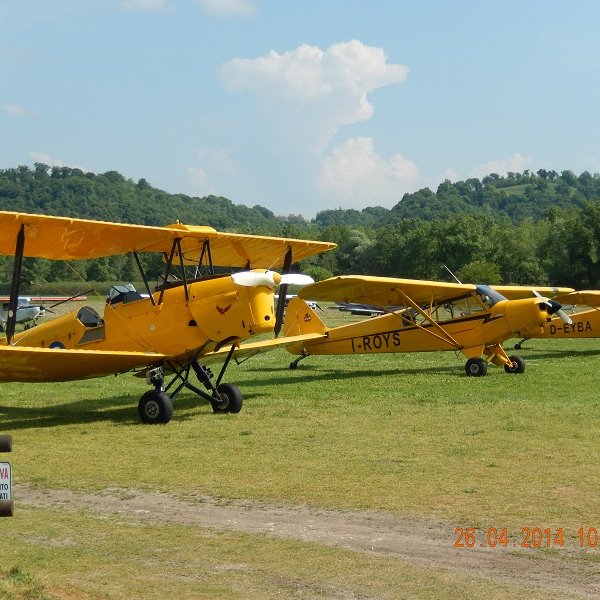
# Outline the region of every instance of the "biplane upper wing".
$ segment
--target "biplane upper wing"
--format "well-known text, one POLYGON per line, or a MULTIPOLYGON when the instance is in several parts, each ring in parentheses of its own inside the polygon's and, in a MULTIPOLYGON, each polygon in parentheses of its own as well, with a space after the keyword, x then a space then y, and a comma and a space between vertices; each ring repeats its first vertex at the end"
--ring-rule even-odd
POLYGON ((183 255, 187 264, 197 264, 209 242, 212 265, 233 267, 272 268, 284 264, 289 251, 294 262, 334 248, 334 243, 218 232, 210 226, 188 226, 177 223, 166 227, 160 227, 106 222, 73 218, 0 211, 0 229, 3 233, 0 243, 0 255, 15 255, 15 241, 22 227, 25 236, 23 256, 60 260, 75 260, 135 252, 153 252, 170 253, 175 240, 180 240, 183 255))
POLYGON ((515 299, 529 298, 535 295, 535 292, 547 298, 554 298, 560 295, 571 293, 575 289, 566 287, 541 287, 531 286, 501 285, 491 285, 492 288, 510 300, 515 299))
MULTIPOLYGON (((0 212, 0 228, 3 233, 0 243, 0 254, 12 256, 15 252, 15 239, 23 226, 25 237, 23 256, 58 260, 72 260, 101 257, 132 252, 168 252, 178 235, 177 230, 166 227, 156 227, 106 222, 53 216, 28 214, 12 212, 0 212)), ((202 233, 205 239, 215 236, 216 232, 213 228, 205 227, 202 233)))
POLYGON ((332 278, 303 287, 298 294, 301 298, 326 301, 357 302, 362 302, 383 307, 405 305, 405 295, 419 306, 426 306, 470 294, 477 289, 475 285, 369 276, 341 276, 332 278))
MULTIPOLYGON (((264 236, 223 232, 216 232, 215 236, 210 239, 210 251, 213 265, 242 268, 265 269, 274 269, 284 266, 288 256, 295 262, 303 260, 312 256, 335 248, 336 244, 328 242, 264 236)), ((193 226, 173 225, 178 231, 185 232, 185 236, 182 241, 182 251, 185 264, 198 264, 204 249, 202 244, 192 237, 197 228, 193 226)))
POLYGON ((134 368, 159 363, 169 357, 156 353, 144 353, 120 351, 103 351, 56 349, 12 346, 0 346, 0 381, 41 382, 54 382, 97 377, 109 374, 124 372, 134 368))

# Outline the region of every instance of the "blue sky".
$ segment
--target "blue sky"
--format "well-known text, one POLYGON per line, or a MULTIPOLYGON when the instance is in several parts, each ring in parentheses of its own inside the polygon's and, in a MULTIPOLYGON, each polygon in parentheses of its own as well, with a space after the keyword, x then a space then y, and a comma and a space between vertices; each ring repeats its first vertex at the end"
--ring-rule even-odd
POLYGON ((407 192, 491 173, 545 169, 600 172, 600 2, 544 0, 431 0, 424 2, 393 0, 0 0, 0 169, 41 162, 99 172, 115 170, 136 181, 142 177, 159 189, 196 196, 223 195, 237 204, 265 206, 278 215, 301 214, 309 218, 325 208, 393 207, 407 192))

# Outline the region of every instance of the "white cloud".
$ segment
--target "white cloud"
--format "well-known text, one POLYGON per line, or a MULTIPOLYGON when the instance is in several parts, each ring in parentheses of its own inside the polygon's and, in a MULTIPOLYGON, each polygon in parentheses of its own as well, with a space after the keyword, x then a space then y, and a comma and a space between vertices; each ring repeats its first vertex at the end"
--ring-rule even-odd
POLYGON ((509 172, 521 172, 529 168, 530 170, 534 162, 529 158, 525 157, 519 153, 516 153, 505 159, 493 160, 480 165, 473 169, 470 177, 482 178, 492 173, 495 173, 501 176, 505 176, 509 172))
POLYGON ((38 162, 42 163, 51 167, 67 167, 75 169, 75 168, 79 169, 84 172, 91 172, 92 169, 82 166, 74 164, 68 164, 62 160, 57 158, 51 157, 50 154, 38 152, 33 151, 29 153, 31 158, 34 163, 38 162))
POLYGON ((459 180, 459 176, 457 172, 453 169, 450 167, 446 169, 443 171, 440 181, 444 181, 449 180, 447 181, 455 182, 459 180))
POLYGON ((198 150, 198 157, 204 167, 210 171, 225 175, 232 176, 236 174, 237 168, 235 160, 233 159, 229 150, 220 148, 204 147, 198 150))
POLYGON ((250 0, 196 0, 196 3, 202 7, 206 11, 212 14, 227 16, 250 16, 256 14, 257 10, 255 4, 250 0))
POLYGON ((170 8, 169 0, 121 0, 121 7, 124 9, 139 12, 156 12, 165 10, 170 8))
POLYGON ((20 105, 16 104, 2 104, 0 107, 0 112, 8 115, 14 117, 20 117, 25 115, 26 111, 24 107, 20 105))
POLYGON ((399 154, 395 154, 387 161, 375 152, 373 138, 358 137, 347 140, 335 149, 324 161, 320 181, 323 191, 337 199, 343 199, 346 207, 350 205, 361 207, 368 205, 392 206, 398 202, 407 191, 411 191, 419 177, 417 165, 399 154))
POLYGON ((248 92, 254 95, 264 108, 268 119, 275 124, 282 137, 295 141, 296 146, 312 152, 322 152, 335 134, 341 127, 370 119, 375 110, 368 100, 368 93, 376 89, 405 81, 408 71, 407 67, 397 64, 389 64, 382 48, 367 46, 356 40, 333 45, 325 50, 305 44, 291 51, 280 54, 273 50, 265 56, 254 59, 236 58, 222 65, 221 74, 226 87, 233 92, 248 92))
POLYGON ((231 178, 237 175, 237 164, 231 155, 230 150, 219 148, 203 147, 198 150, 197 155, 201 165, 187 168, 189 178, 196 192, 202 195, 217 193, 215 182, 218 178, 231 178))

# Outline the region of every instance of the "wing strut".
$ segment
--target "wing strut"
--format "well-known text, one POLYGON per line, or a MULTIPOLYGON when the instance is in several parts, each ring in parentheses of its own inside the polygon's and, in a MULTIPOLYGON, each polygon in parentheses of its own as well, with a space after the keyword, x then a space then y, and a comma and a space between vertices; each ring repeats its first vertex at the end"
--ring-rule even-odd
POLYGON ((6 332, 7 344, 10 345, 15 332, 18 304, 19 291, 21 280, 21 274, 25 241, 25 236, 24 225, 22 224, 17 235, 14 262, 9 302, 9 307, 6 326, 6 332))
POLYGON ((415 310, 438 331, 442 335, 438 335, 431 331, 426 329, 415 323, 418 328, 449 344, 459 351, 462 347, 448 332, 435 321, 431 315, 429 315, 408 296, 403 290, 396 288, 396 290, 407 305, 409 305, 415 310))
MULTIPOLYGON (((276 309, 274 332, 275 338, 279 335, 283 322, 283 318, 285 309, 288 284, 280 284, 279 291, 278 301, 276 309)), ((284 259, 282 274, 286 274, 290 272, 292 261, 292 248, 289 247, 284 259)))
POLYGON ((143 268, 139 259, 138 253, 134 251, 133 254, 144 283, 147 292, 149 296, 151 302, 154 307, 155 305, 155 301, 148 282, 146 274, 143 268))

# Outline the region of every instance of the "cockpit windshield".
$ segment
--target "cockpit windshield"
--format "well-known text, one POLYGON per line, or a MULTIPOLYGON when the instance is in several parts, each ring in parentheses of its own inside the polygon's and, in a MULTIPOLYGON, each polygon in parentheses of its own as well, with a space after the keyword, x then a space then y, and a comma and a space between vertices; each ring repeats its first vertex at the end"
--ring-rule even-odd
POLYGON ((486 307, 490 308, 495 304, 500 301, 506 300, 506 298, 501 294, 487 285, 476 285, 476 292, 478 297, 486 307))

